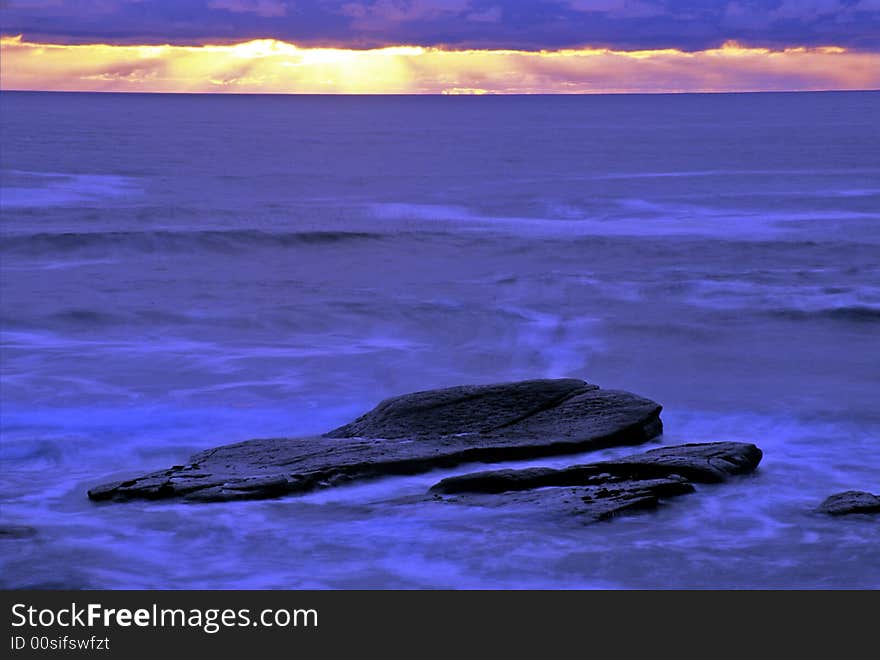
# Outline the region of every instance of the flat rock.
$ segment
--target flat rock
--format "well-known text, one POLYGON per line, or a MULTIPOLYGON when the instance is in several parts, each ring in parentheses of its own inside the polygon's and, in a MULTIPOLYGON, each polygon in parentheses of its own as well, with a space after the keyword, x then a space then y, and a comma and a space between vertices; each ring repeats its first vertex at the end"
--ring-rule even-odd
POLYGON ((835 516, 851 514, 859 514, 880 513, 880 496, 875 495, 864 491, 856 491, 852 490, 839 493, 829 496, 818 508, 819 512, 835 516))
POLYGON ((753 444, 733 442, 716 442, 663 447, 618 459, 558 469, 548 468, 530 468, 519 470, 505 470, 483 471, 447 478, 434 485, 430 491, 445 494, 468 492, 496 493, 556 486, 577 486, 603 482, 609 478, 632 480, 646 480, 674 475, 697 483, 716 483, 724 481, 730 476, 753 471, 762 459, 762 451, 753 444))
POLYGON ((661 499, 694 492, 693 483, 720 483, 732 476, 753 471, 760 462, 763 453, 756 445, 746 443, 719 442, 665 447, 611 461, 606 461, 560 469, 544 468, 485 471, 447 478, 434 485, 431 490, 437 499, 473 505, 527 507, 538 508, 544 511, 563 510, 590 521, 605 519, 629 510, 657 507, 661 499))
POLYGON ((317 437, 252 440, 211 449, 191 457, 187 463, 136 478, 95 487, 88 492, 92 500, 160 499, 175 497, 190 501, 219 501, 268 498, 333 486, 355 480, 398 474, 413 474, 440 467, 450 467, 467 462, 496 462, 584 452, 605 447, 640 444, 662 433, 661 405, 628 392, 606 390, 573 378, 450 388, 415 393, 389 399, 351 423, 317 437))

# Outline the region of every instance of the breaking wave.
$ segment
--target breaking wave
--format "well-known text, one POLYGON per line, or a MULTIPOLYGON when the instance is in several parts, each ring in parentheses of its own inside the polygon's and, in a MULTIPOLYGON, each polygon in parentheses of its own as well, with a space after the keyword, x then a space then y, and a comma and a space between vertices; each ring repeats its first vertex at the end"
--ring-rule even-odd
POLYGON ((236 251, 257 248, 282 248, 349 241, 379 239, 381 234, 364 232, 328 231, 274 232, 258 230, 196 230, 184 231, 156 230, 152 231, 85 232, 42 233, 6 235, 3 240, 4 251, 31 256, 93 249, 97 250, 118 249, 146 252, 236 251))

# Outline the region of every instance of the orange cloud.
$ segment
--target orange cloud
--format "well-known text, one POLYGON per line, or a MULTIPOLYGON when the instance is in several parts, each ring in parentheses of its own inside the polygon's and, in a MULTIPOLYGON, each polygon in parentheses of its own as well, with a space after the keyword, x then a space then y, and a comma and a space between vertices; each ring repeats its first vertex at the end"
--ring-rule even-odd
POLYGON ((238 93, 557 93, 664 92, 880 89, 880 55, 834 47, 773 50, 745 47, 730 43, 716 49, 693 52, 674 50, 621 51, 598 49, 546 51, 484 50, 451 50, 405 46, 365 50, 302 48, 277 40, 257 40, 239 44, 190 46, 70 45, 27 42, 21 36, 0 38, 0 88, 7 90, 238 93))

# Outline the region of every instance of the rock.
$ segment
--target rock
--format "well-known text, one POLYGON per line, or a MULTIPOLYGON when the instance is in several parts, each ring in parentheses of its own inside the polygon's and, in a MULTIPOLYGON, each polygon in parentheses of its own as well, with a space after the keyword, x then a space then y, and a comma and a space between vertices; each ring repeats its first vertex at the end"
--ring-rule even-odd
POLYGON ((564 510, 590 520, 601 520, 631 509, 653 508, 659 503, 659 499, 694 492, 693 483, 719 483, 732 476, 753 471, 761 461, 762 451, 751 443, 721 442, 665 447, 611 461, 569 467, 563 469, 537 468, 478 472, 444 479, 430 488, 437 498, 465 504, 523 506, 548 510, 564 510))
POLYGON ((37 535, 37 531, 34 527, 22 525, 11 525, 0 525, 0 540, 7 539, 21 539, 33 537, 37 535))
POLYGON ((665 479, 633 480, 609 478, 596 484, 576 487, 553 487, 519 491, 510 491, 502 494, 476 493, 462 493, 454 495, 441 495, 435 492, 434 499, 446 503, 473 506, 504 508, 510 515, 546 518, 554 516, 578 517, 582 522, 594 522, 611 518, 625 512, 655 508, 662 498, 672 497, 694 492, 694 486, 681 477, 670 477, 665 479))
POLYGON ((753 444, 730 442, 689 444, 660 448, 610 461, 568 467, 563 469, 537 468, 510 470, 485 471, 447 478, 434 485, 430 491, 446 494, 468 492, 493 493, 557 486, 578 486, 605 482, 608 478, 634 480, 647 480, 675 475, 697 483, 719 483, 733 475, 753 471, 762 459, 762 451, 753 444))
POLYGON ((728 477, 753 471, 759 464, 763 456, 762 451, 753 444, 733 442, 687 444, 656 449, 640 454, 602 463, 603 469, 628 477, 645 478, 670 474, 677 474, 695 483, 718 483, 726 481, 728 477))
POLYGON ((381 402, 376 408, 349 424, 327 433, 327 437, 348 438, 352 437, 393 439, 404 438, 424 441, 439 440, 454 436, 535 440, 541 436, 560 442, 570 441, 580 443, 584 439, 616 436, 611 445, 631 443, 617 441, 637 430, 639 439, 648 433, 651 437, 663 430, 659 418, 661 407, 656 403, 625 392, 604 390, 576 379, 538 380, 483 386, 463 386, 404 395, 381 402))
POLYGON ((605 390, 573 378, 448 388, 405 395, 381 402, 377 407, 351 423, 319 437, 288 439, 260 439, 224 446, 194 455, 188 463, 129 480, 103 485, 88 491, 92 500, 158 499, 177 497, 190 501, 219 501, 275 497, 291 493, 301 493, 354 480, 397 474, 412 474, 468 462, 495 462, 576 453, 612 446, 640 444, 662 433, 659 404, 626 392, 605 390))
POLYGON ((880 496, 875 495, 864 491, 846 491, 829 496, 818 508, 819 512, 835 516, 862 513, 860 514, 880 513, 880 496))

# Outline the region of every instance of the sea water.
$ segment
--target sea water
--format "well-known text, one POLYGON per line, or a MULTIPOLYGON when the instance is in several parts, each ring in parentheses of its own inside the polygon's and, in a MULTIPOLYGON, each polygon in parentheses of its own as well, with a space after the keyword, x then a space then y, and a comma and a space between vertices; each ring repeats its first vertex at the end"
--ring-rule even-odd
MULTIPOLYGON (((880 524, 868 516, 834 519, 813 512, 827 495, 846 489, 880 489, 880 93, 523 97, 350 97, 39 94, 0 93, 2 376, 0 582, 11 588, 423 588, 880 587, 880 524), (758 472, 663 503, 659 510, 586 526, 574 516, 520 517, 503 509, 412 502, 440 477, 485 466, 398 477, 271 501, 198 505, 161 502, 94 504, 85 497, 88 487, 183 462, 198 450, 251 438, 309 435, 341 425, 391 395, 445 386, 564 376, 635 392, 663 403, 666 434, 647 445, 729 440, 757 443, 766 454, 758 472)), ((632 452, 631 448, 526 463, 560 466, 632 452)))

